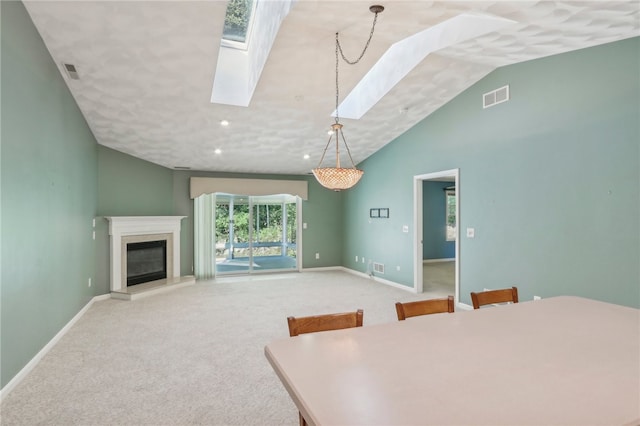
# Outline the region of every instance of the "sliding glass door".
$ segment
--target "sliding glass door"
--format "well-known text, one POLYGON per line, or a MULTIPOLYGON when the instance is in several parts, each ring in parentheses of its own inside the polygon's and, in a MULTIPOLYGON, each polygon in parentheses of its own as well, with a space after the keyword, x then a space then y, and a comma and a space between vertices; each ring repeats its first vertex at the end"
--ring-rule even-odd
POLYGON ((297 225, 298 198, 290 195, 256 196, 251 197, 228 194, 216 194, 215 223, 216 275, 240 274, 277 271, 298 269, 297 240, 297 225))

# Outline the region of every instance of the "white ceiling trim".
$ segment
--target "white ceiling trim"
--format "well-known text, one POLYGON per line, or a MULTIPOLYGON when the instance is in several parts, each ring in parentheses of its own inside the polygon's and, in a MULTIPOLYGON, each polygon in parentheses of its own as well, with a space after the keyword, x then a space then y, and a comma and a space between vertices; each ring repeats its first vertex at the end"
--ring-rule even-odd
POLYGON ((190 177, 190 198, 194 199, 204 194, 220 193, 244 195, 249 196, 263 196, 285 194, 297 196, 304 200, 308 200, 308 182, 305 180, 280 180, 258 179, 225 178, 190 177))

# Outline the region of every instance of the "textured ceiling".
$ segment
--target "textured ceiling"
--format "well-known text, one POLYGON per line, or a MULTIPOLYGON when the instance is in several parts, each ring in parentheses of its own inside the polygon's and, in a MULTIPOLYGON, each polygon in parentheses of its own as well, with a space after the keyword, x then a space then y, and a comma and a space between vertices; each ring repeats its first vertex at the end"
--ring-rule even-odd
MULTIPOLYGON (((167 167, 186 166, 196 170, 236 172, 305 174, 315 167, 325 146, 334 106, 334 33, 339 30, 346 55, 353 58, 359 54, 368 35, 373 16, 368 10, 369 2, 355 1, 298 0, 283 22, 252 99, 248 108, 209 103, 226 7, 226 1, 24 1, 25 5, 57 65, 75 63, 81 80, 70 80, 62 74, 95 136, 100 144, 167 167), (219 123, 224 119, 232 123, 224 129, 219 123)), ((349 92, 391 44, 464 12, 494 15, 517 21, 504 29, 442 49, 428 56, 381 100, 359 120, 341 120, 355 163, 362 161, 497 67, 632 37, 640 35, 640 7, 638 1, 605 1, 386 1, 368 52, 357 66, 340 66, 340 89, 343 96, 349 92)))

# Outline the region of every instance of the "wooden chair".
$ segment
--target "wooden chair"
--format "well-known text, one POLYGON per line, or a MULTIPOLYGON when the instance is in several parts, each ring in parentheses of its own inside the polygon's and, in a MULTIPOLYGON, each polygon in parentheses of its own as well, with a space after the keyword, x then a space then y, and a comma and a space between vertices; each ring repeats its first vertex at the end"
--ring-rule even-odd
POLYGON ((302 317, 287 317, 290 336, 292 337, 307 333, 342 329, 356 327, 361 327, 363 323, 363 310, 359 309, 355 312, 341 313, 302 317))
POLYGON ((512 302, 513 303, 518 303, 518 292, 517 287, 513 287, 509 289, 490 290, 482 292, 471 292, 471 297, 474 309, 479 309, 481 306, 489 304, 512 302))
POLYGON ((413 302, 402 303, 398 302, 395 304, 396 308, 398 320, 402 321, 409 317, 439 313, 454 313, 454 300, 453 296, 449 296, 446 298, 432 299, 413 302))
MULTIPOLYGON (((363 323, 363 309, 358 309, 357 311, 344 313, 318 315, 314 316, 300 317, 296 318, 291 316, 287 318, 290 337, 298 336, 300 334, 343 329, 357 327, 361 327, 363 323)), ((308 425, 302 414, 299 412, 299 422, 300 426, 306 426, 308 425)))

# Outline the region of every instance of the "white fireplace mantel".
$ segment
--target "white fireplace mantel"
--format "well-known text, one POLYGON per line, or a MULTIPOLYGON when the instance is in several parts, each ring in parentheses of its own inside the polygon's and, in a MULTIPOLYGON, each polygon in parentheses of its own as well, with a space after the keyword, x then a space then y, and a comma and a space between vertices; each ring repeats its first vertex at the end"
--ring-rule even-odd
POLYGON ((123 253, 126 253, 126 241, 132 237, 139 236, 144 239, 144 236, 153 235, 167 235, 167 268, 168 276, 175 277, 180 277, 180 236, 181 220, 187 216, 106 216, 105 218, 109 221, 111 289, 112 292, 120 292, 126 289, 126 277, 123 279, 123 253))

